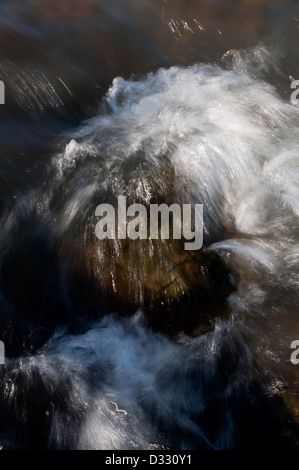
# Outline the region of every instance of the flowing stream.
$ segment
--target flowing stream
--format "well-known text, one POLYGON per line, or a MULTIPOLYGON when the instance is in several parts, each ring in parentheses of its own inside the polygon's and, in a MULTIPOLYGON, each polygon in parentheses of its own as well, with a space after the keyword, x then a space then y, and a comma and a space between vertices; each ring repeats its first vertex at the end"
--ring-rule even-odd
POLYGON ((220 1, 174 1, 77 1, 75 9, 70 1, 2 1, 0 8, 0 78, 5 84, 6 103, 0 107, 0 339, 5 345, 5 365, 0 366, 0 444, 9 449, 96 449, 107 450, 168 449, 191 450, 267 448, 297 448, 299 439, 298 367, 290 362, 292 341, 299 340, 298 303, 299 273, 299 105, 291 104, 291 82, 298 79, 299 4, 295 1, 275 2, 220 1), (204 245, 198 252, 186 252, 180 240, 97 240, 95 208, 104 202, 116 206, 118 196, 126 196, 130 204, 204 204, 204 245))

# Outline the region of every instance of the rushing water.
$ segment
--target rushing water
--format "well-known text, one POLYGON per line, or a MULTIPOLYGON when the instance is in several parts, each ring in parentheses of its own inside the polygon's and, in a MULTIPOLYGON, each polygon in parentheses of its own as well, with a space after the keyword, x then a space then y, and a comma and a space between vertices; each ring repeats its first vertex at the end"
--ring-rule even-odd
POLYGON ((0 107, 1 232, 0 333, 6 348, 6 365, 1 367, 0 440, 6 448, 111 449, 234 449, 254 447, 294 448, 298 443, 298 367, 290 363, 292 341, 299 338, 298 307, 299 107, 291 104, 291 80, 298 78, 299 6, 293 1, 264 2, 198 1, 155 1, 78 1, 74 9, 70 1, 46 1, 2 2, 0 12, 0 77, 6 85, 6 104, 0 107), (125 195, 130 203, 204 204, 204 246, 199 252, 185 253, 179 241, 101 241, 95 238, 95 208, 103 202, 115 205, 119 195, 125 195))

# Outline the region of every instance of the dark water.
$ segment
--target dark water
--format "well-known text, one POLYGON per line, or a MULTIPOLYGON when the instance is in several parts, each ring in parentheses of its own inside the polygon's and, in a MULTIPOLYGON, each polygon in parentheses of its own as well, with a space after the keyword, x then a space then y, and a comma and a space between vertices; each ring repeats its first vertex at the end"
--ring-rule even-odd
POLYGON ((0 78, 6 86, 6 104, 0 106, 0 310, 0 338, 6 345, 6 364, 1 366, 0 441, 7 449, 199 449, 298 448, 298 367, 290 363, 292 341, 299 339, 298 304, 298 253, 299 107, 291 104, 291 81, 298 78, 299 5, 297 1, 169 1, 30 0, 0 2, 0 78), (185 252, 180 241, 98 241, 95 236, 95 208, 103 202, 115 205, 119 195, 125 195, 130 203, 204 204, 204 247, 198 252, 185 252))

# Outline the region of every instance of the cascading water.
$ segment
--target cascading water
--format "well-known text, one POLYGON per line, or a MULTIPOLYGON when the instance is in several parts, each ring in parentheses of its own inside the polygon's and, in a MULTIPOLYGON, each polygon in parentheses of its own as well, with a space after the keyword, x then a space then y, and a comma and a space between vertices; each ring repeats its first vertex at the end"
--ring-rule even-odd
MULTIPOLYGON (((298 409, 298 372, 290 360, 290 343, 299 336, 298 321, 299 109, 279 93, 282 51, 274 47, 259 46, 250 49, 227 52, 219 63, 161 68, 140 78, 115 78, 93 117, 52 137, 40 169, 32 168, 34 184, 14 190, 14 200, 1 213, 1 329, 8 354, 5 367, 1 366, 0 441, 9 448, 100 449, 234 449, 263 446, 294 447, 298 438, 298 424, 294 418, 298 409), (187 253, 179 240, 96 240, 96 207, 103 202, 116 206, 118 196, 126 196, 130 203, 204 204, 204 247, 197 252, 187 253)), ((43 146, 37 136, 35 148, 43 146)))

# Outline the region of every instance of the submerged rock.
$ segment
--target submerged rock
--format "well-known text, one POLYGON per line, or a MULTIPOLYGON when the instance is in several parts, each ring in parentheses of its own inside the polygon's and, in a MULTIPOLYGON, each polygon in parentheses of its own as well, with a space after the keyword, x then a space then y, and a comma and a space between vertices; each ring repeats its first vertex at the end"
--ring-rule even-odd
POLYGON ((101 242, 95 249, 93 257, 97 280, 101 288, 108 293, 112 309, 125 314, 133 313, 140 308, 144 311, 151 325, 157 328, 174 333, 180 331, 188 333, 193 333, 197 327, 207 325, 208 321, 226 313, 226 301, 232 290, 232 284, 228 269, 218 254, 205 249, 198 252, 188 252, 184 251, 182 242, 174 240, 142 240, 134 241, 128 240, 123 243, 110 241, 101 242))

